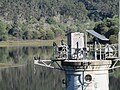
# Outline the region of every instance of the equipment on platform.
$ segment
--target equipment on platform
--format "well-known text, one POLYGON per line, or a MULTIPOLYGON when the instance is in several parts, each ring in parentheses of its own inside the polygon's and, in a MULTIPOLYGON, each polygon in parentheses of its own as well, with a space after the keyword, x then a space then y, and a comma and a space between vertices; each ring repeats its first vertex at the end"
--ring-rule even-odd
POLYGON ((91 50, 91 45, 87 45, 87 38, 85 33, 76 32, 74 33, 68 33, 67 36, 67 40, 66 44, 62 39, 60 45, 58 45, 54 42, 53 44, 54 48, 54 55, 51 60, 34 60, 34 64, 37 65, 53 68, 65 71, 66 76, 66 80, 63 80, 63 82, 66 86, 66 90, 109 90, 109 70, 112 69, 118 68, 120 66, 116 66, 116 65, 119 60, 117 57, 117 50, 114 46, 107 43, 105 44, 107 45, 102 45, 99 41, 99 40, 106 41, 110 41, 104 36, 99 34, 93 30, 87 30, 88 33, 92 35, 95 39, 93 46, 92 44, 92 48, 91 50), (53 63, 57 64, 54 67, 53 63))

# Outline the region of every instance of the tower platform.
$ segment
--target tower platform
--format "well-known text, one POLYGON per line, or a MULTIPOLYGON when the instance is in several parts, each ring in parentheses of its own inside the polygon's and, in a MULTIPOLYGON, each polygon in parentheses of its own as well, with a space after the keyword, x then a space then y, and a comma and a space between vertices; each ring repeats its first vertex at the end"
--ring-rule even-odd
POLYGON ((110 67, 112 63, 112 61, 110 60, 64 60, 66 61, 61 61, 61 65, 66 69, 70 68, 69 69, 71 68, 79 70, 91 71, 94 70, 108 70, 110 67))

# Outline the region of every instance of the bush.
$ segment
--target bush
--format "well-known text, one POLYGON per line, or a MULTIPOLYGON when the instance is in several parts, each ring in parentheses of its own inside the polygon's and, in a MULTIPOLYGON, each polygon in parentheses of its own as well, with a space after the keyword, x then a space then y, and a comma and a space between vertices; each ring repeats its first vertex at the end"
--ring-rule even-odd
POLYGON ((7 35, 4 35, 0 36, 0 41, 6 41, 8 36, 7 35))
POLYGON ((117 36, 116 35, 112 35, 109 37, 110 43, 115 44, 117 43, 117 36))
POLYGON ((46 20, 47 23, 50 24, 56 24, 56 22, 52 17, 48 17, 46 20))
POLYGON ((54 39, 55 38, 54 33, 52 30, 48 30, 47 32, 46 30, 46 39, 49 40, 54 39))
POLYGON ((117 37, 119 29, 118 28, 118 23, 117 25, 118 21, 118 18, 112 17, 114 18, 109 18, 99 23, 98 22, 98 26, 97 24, 96 27, 94 29, 95 31, 106 36, 106 37, 110 39, 110 43, 117 43, 117 37))
POLYGON ((41 33, 38 31, 36 30, 32 32, 32 39, 39 39, 41 37, 41 33))
POLYGON ((32 37, 32 31, 26 31, 23 33, 23 37, 22 37, 25 41, 27 39, 28 40, 32 39, 33 35, 32 37))
POLYGON ((46 31, 43 29, 39 29, 38 31, 40 32, 41 36, 38 38, 44 40, 46 37, 46 31))
POLYGON ((52 27, 51 29, 54 33, 55 37, 59 37, 64 35, 65 34, 63 30, 62 31, 59 27, 55 28, 57 27, 52 27))

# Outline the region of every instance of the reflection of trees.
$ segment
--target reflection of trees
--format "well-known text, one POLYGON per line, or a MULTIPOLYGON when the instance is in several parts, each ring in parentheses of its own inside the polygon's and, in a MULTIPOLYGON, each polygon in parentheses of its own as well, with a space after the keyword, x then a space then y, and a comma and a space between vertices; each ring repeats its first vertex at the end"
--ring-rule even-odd
POLYGON ((53 52, 53 51, 52 47, 12 47, 6 48, 8 47, 3 47, 1 48, 0 49, 0 55, 1 59, 0 57, 0 62, 2 62, 6 63, 4 62, 9 63, 24 63, 28 61, 26 60, 32 60, 34 56, 39 56, 43 59, 48 59, 52 56, 53 52))
MULTIPOLYGON (((110 75, 110 84, 109 87, 110 85, 110 90, 120 90, 120 84, 119 86, 120 80, 120 68, 116 68, 118 69, 115 69, 113 73, 110 75)), ((120 63, 119 64, 120 66, 120 63)))
MULTIPOLYGON (((1 73, 0 78, 0 90, 63 90, 62 85, 62 84, 61 80, 64 79, 64 73, 63 71, 61 75, 61 72, 56 70, 50 69, 44 67, 36 66, 36 73, 34 74, 33 68, 33 64, 30 64, 30 62, 27 66, 16 68, 1 69, 0 72, 1 73)), ((0 48, 0 63, 2 62, 9 63, 13 63, 22 64, 27 62, 28 63, 28 60, 32 60, 34 56, 39 56, 43 59, 48 59, 52 56, 53 52, 53 48, 51 47, 9 47, 3 48, 4 47, 0 48)), ((120 82, 120 72, 119 74, 120 69, 117 69, 114 73, 114 75, 110 76, 110 90, 119 90, 120 86, 119 84, 120 82)))
MULTIPOLYGON (((0 81, 0 90, 64 90, 66 89, 62 87, 62 83, 61 81, 64 77, 64 72, 63 72, 56 70, 43 67, 39 66, 36 66, 36 71, 34 74, 34 67, 33 63, 31 63, 27 62, 29 63, 25 66, 17 68, 13 68, 1 69, 1 75, 2 79, 0 81)), ((120 77, 116 78, 112 76, 110 78, 110 90, 119 90, 120 86, 119 84, 120 80, 120 77)))
POLYGON ((19 56, 21 56, 20 53, 21 55, 20 50, 21 49, 17 48, 16 49, 9 52, 9 55, 12 59, 14 63, 18 63, 19 61, 19 56))
POLYGON ((6 55, 8 55, 7 51, 8 50, 4 48, 0 48, 0 61, 1 63, 4 59, 6 62, 6 55))
POLYGON ((62 88, 62 84, 61 80, 62 80, 64 76, 64 72, 59 71, 51 69, 40 67, 41 66, 36 67, 37 72, 34 75, 34 68, 33 70, 34 66, 33 63, 28 63, 27 65, 23 67, 15 68, 2 69, 1 72, 2 76, 2 80, 0 82, 0 90, 65 90, 62 88))
POLYGON ((1 62, 10 63, 18 63, 16 64, 28 63, 28 65, 21 67, 17 68, 13 68, 3 69, 1 71, 1 76, 2 78, 0 82, 0 90, 61 90, 62 86, 62 84, 61 80, 64 78, 60 71, 55 71, 57 70, 49 69, 44 67, 37 66, 36 69, 37 72, 34 75, 33 62, 31 65, 30 63, 27 62, 33 59, 33 56, 39 56, 43 59, 48 59, 52 56, 53 52, 53 48, 51 47, 11 47, 9 48, 0 48, 0 56, 1 54, 0 64, 1 62))
POLYGON ((117 78, 116 78, 112 76, 110 76, 110 83, 109 87, 110 85, 110 90, 119 90, 120 88, 120 84, 119 86, 120 80, 120 76, 117 78))

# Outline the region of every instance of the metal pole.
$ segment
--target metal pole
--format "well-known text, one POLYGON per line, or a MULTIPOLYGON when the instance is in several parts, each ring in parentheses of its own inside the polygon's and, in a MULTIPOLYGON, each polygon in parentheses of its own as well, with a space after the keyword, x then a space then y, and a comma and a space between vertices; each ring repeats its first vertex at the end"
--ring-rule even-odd
POLYGON ((101 44, 99 44, 100 48, 100 61, 102 59, 101 56, 102 56, 101 51, 101 44))
POLYGON ((77 60, 78 58, 79 60, 78 55, 79 51, 79 47, 78 46, 79 46, 77 41, 77 60))
POLYGON ((120 59, 120 0, 119 1, 119 27, 118 40, 118 56, 120 59))
POLYGON ((84 90, 84 72, 83 70, 82 82, 82 90, 84 90))
POLYGON ((97 47, 97 43, 95 39, 95 45, 94 50, 95 48, 95 60, 97 60, 97 49, 96 51, 97 47))

